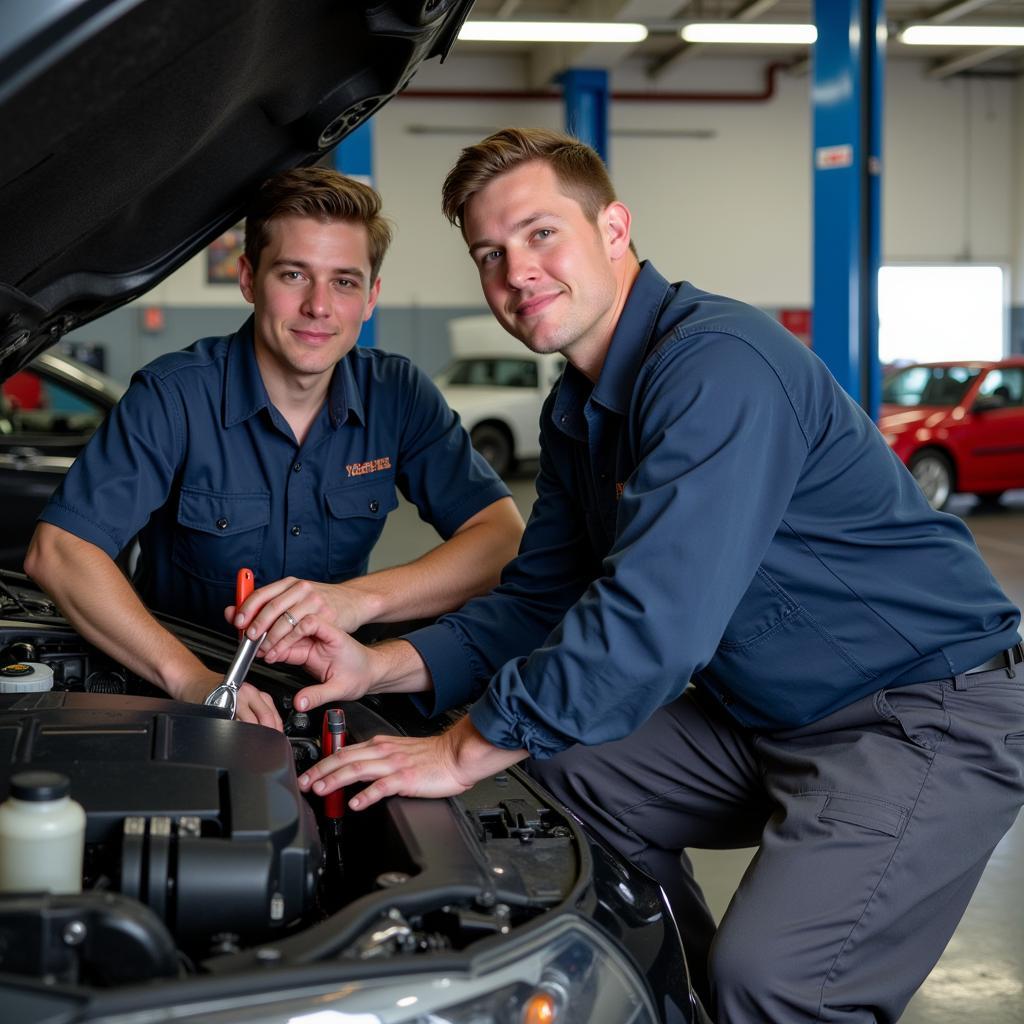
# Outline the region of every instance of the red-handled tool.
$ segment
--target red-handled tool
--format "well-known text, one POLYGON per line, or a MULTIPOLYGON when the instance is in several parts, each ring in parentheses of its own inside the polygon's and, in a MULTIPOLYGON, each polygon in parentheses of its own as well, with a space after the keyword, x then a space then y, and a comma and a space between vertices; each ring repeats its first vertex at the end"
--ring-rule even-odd
MULTIPOLYGON (((240 628, 238 632, 239 645, 226 674, 223 682, 213 689, 204 700, 205 705, 219 708, 226 711, 228 719, 234 719, 236 713, 238 691, 244 681, 258 650, 266 636, 266 631, 258 639, 250 640, 240 628)), ((254 590, 254 575, 251 569, 243 568, 238 570, 236 577, 236 611, 254 590)))
MULTIPOLYGON (((339 751, 345 746, 347 735, 345 715, 343 709, 331 708, 324 713, 322 728, 321 747, 323 756, 339 751)), ((344 793, 342 788, 324 796, 324 813, 328 819, 341 819, 344 814, 344 793)))
MULTIPOLYGON (((244 601, 254 592, 254 572, 249 568, 242 568, 237 571, 236 582, 235 603, 236 615, 244 601)), ((243 630, 237 630, 239 640, 243 639, 243 630)))

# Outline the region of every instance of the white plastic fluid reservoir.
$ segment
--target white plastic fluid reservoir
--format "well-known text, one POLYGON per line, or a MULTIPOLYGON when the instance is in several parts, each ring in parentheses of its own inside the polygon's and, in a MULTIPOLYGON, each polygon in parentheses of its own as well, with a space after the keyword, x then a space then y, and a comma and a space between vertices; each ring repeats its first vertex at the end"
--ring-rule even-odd
POLYGON ((76 893, 81 891, 86 816, 82 806, 69 797, 70 782, 67 776, 57 772, 29 770, 11 776, 9 798, 0 805, 0 892, 29 892, 76 893))
POLYGON ((45 664, 31 662, 17 662, 12 664, 0 665, 0 693, 25 693, 49 691, 53 686, 54 671, 45 664))

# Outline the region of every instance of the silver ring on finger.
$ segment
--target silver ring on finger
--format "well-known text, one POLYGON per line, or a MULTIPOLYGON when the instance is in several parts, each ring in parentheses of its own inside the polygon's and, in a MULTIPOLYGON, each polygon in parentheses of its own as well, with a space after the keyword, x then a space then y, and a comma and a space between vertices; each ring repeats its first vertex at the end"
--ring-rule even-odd
POLYGON ((291 627, 296 627, 299 621, 288 611, 286 610, 282 612, 282 616, 288 621, 291 627))

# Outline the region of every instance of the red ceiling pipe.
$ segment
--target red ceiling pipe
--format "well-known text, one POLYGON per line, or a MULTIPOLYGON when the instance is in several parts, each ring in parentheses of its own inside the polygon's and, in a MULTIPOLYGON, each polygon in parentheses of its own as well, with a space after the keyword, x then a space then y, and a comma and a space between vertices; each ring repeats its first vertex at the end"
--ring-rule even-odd
MULTIPOLYGON (((725 102, 740 103, 769 101, 775 95, 777 73, 791 65, 780 62, 775 62, 766 66, 764 89, 757 91, 713 92, 619 91, 611 92, 611 100, 619 102, 725 102)), ((555 90, 454 90, 407 89, 395 98, 402 99, 486 100, 501 101, 550 100, 562 100, 562 92, 555 90)))

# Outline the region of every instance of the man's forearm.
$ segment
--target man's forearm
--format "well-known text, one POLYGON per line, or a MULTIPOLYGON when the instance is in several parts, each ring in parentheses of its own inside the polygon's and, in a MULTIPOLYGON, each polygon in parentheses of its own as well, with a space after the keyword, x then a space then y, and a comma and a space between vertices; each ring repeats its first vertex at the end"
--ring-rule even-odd
POLYGON ((366 692, 373 693, 422 693, 433 689, 432 678, 421 655, 411 643, 402 639, 388 640, 369 649, 374 672, 366 692))
POLYGON ((365 610, 364 622, 399 622, 437 616, 460 607, 467 601, 492 589, 499 581, 502 569, 516 555, 523 531, 522 519, 511 498, 503 498, 471 517, 451 538, 414 561, 401 566, 380 571, 337 585, 355 594, 365 610))
POLYGON ((44 523, 37 528, 25 561, 26 572, 48 593, 83 637, 136 674, 177 697, 189 682, 208 671, 198 659, 150 615, 134 590, 108 555, 97 547, 57 527, 44 523))
POLYGON ((356 700, 368 693, 411 693, 428 691, 433 687, 430 674, 418 651, 405 640, 393 640, 371 647, 363 645, 350 636, 314 616, 309 616, 277 646, 272 646, 263 654, 268 663, 282 663, 300 666, 319 681, 300 690, 294 697, 294 707, 299 711, 306 712, 333 700, 356 700))
POLYGON ((498 748, 482 735, 467 714, 444 734, 452 752, 457 775, 470 785, 490 775, 505 769, 529 756, 527 750, 498 748))

